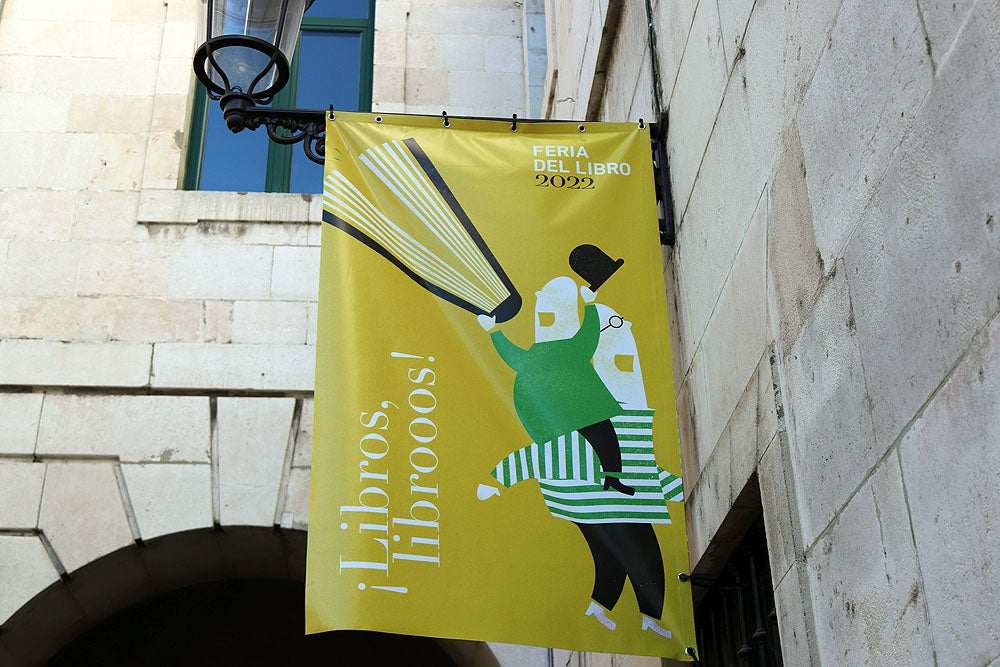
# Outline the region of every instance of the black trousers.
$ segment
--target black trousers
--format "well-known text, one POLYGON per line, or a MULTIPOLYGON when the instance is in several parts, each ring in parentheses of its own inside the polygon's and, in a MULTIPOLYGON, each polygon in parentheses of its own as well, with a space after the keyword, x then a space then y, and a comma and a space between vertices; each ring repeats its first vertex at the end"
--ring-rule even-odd
POLYGON ((620 445, 616 432, 610 419, 602 421, 577 430, 590 444, 596 452, 605 473, 620 473, 622 469, 622 461, 620 445))
POLYGON ((636 595, 640 611, 651 618, 661 619, 665 593, 665 574, 660 547, 652 525, 647 523, 609 523, 591 524, 575 523, 582 533, 592 553, 595 569, 595 577, 592 598, 607 609, 613 609, 621 597, 626 577, 630 579, 636 595))

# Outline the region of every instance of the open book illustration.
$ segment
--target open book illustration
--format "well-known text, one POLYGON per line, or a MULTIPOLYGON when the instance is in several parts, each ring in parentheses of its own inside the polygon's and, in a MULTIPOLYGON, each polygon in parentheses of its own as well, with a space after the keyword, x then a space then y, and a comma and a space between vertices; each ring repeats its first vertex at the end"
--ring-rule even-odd
POLYGON ((513 318, 521 308, 521 298, 487 244, 430 159, 413 138, 388 142, 369 148, 358 157, 375 179, 403 204, 406 215, 391 218, 365 195, 360 187, 337 169, 330 170, 324 184, 324 220, 343 230, 380 254, 428 291, 474 314, 493 316, 499 323, 513 318))

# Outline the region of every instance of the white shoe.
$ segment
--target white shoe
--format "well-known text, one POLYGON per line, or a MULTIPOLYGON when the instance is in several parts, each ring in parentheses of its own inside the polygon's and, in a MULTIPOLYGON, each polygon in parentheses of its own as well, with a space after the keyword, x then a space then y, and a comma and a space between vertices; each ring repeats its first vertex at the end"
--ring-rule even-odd
POLYGON ((616 627, 616 623, 607 616, 604 609, 599 605, 592 601, 586 611, 586 616, 594 616, 599 622, 613 632, 616 627))
POLYGON ((643 631, 648 630, 652 630, 656 633, 668 639, 672 637, 672 633, 659 625, 655 620, 647 616, 643 615, 642 625, 641 627, 643 631))

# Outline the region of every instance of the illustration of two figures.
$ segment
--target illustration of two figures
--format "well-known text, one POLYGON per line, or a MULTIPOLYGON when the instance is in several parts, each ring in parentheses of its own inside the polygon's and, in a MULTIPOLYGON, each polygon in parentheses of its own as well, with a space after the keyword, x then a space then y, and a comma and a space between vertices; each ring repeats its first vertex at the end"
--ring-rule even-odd
MULTIPOLYGON (((592 599, 585 612, 613 632, 617 625, 608 615, 622 595, 626 578, 630 580, 642 615, 641 628, 670 639, 672 633, 661 624, 665 592, 664 565, 652 523, 671 523, 665 501, 683 501, 682 480, 656 465, 653 448, 653 410, 648 407, 631 324, 611 308, 596 302, 596 292, 624 261, 614 261, 593 245, 582 245, 570 254, 570 267, 591 284, 579 286, 573 278, 563 276, 552 279, 536 294, 534 343, 525 350, 509 340, 486 314, 478 318, 503 361, 515 371, 513 394, 515 410, 532 443, 507 455, 490 473, 504 488, 529 479, 537 480, 546 506, 554 517, 571 521, 581 532, 591 552, 595 570, 592 599), (579 297, 584 301, 584 317, 579 320, 579 297)), ((498 487, 481 483, 477 493, 481 501, 500 494, 498 487)))

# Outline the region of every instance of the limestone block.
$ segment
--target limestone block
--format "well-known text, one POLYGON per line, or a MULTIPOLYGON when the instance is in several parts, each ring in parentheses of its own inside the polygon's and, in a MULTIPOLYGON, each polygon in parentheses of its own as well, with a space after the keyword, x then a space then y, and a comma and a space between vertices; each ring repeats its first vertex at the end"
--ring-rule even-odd
POLYGON ((378 10, 375 16, 375 24, 376 34, 382 30, 389 30, 406 31, 406 26, 407 16, 410 6, 410 1, 383 0, 378 6, 378 10))
POLYGON ((211 527, 213 523, 211 466, 206 464, 154 464, 122 464, 122 471, 142 539, 147 540, 171 533, 211 527))
POLYGON ((0 454, 19 455, 33 455, 35 448, 36 435, 39 423, 43 397, 41 393, 0 393, 0 423, 3 427, 0 431, 0 454))
POLYGON ((67 128, 67 118, 70 112, 70 96, 64 93, 33 92, 29 93, 8 93, 0 96, 0 132, 64 132, 67 128))
POLYGON ((486 36, 484 40, 485 70, 489 72, 497 72, 520 73, 524 70, 524 49, 523 40, 520 36, 512 37, 486 36))
MULTIPOLYGON (((382 36, 386 40, 391 40, 393 48, 403 47, 404 52, 397 57, 398 62, 392 62, 391 65, 403 65, 408 68, 421 70, 432 69, 445 69, 450 57, 456 55, 440 48, 438 39, 438 35, 426 33, 422 34, 391 33, 382 36)), ((459 59, 455 58, 457 65, 459 59)))
POLYGON ((132 543, 133 537, 126 514, 112 461, 86 462, 53 462, 48 463, 38 527, 45 533, 66 570, 70 572, 106 554, 132 543))
POLYGON ((212 342, 227 343, 231 341, 233 303, 226 301, 205 301, 204 306, 202 340, 212 342))
MULTIPOLYGON (((663 87, 664 105, 672 106, 675 83, 688 42, 695 11, 698 4, 697 0, 676 0, 672 2, 653 2, 653 19, 658 37, 658 57, 663 87)), ((699 44, 693 48, 700 48, 699 44)))
POLYGON ((308 318, 308 304, 299 302, 273 301, 237 301, 233 305, 232 343, 257 343, 300 344, 305 343, 308 318))
POLYGON ((47 134, 39 154, 37 174, 32 175, 31 185, 42 188, 65 189, 85 189, 91 186, 99 167, 104 168, 97 156, 100 150, 101 135, 83 133, 47 134))
POLYGON ((306 468, 294 468, 290 470, 289 475, 283 513, 280 522, 283 529, 299 529, 304 530, 308 528, 309 505, 310 469, 306 468))
MULTIPOLYGON (((452 102, 450 94, 450 82, 446 72, 435 70, 431 71, 425 70, 406 70, 405 81, 405 96, 404 100, 407 106, 432 105, 436 107, 449 106, 452 102)), ((453 113, 450 108, 448 113, 453 113)))
POLYGON ((504 117, 509 115, 515 110, 523 109, 525 102, 524 98, 525 94, 522 75, 518 73, 495 73, 488 77, 483 77, 481 73, 454 71, 448 73, 449 99, 457 106, 472 110, 473 114, 504 117))
POLYGON ((17 54, 29 54, 39 56, 71 56, 71 46, 74 27, 66 22, 52 21, 50 17, 19 17, 11 10, 4 12, 4 25, 3 39, 0 43, 0 53, 17 54))
POLYGON ((59 577, 46 552, 38 536, 0 535, 0 584, 4 593, 0 597, 0 623, 4 622, 15 612, 39 592, 52 583, 58 581, 59 577))
MULTIPOLYGON (((495 71, 511 71, 506 69, 492 68, 486 64, 490 57, 490 50, 493 45, 494 40, 507 40, 515 38, 496 38, 491 36, 442 34, 438 36, 437 61, 434 68, 442 70, 495 71)), ((412 62, 408 60, 407 67, 413 67, 412 62)))
POLYGON ((9 93, 26 93, 31 91, 35 73, 35 57, 31 56, 13 54, 15 55, 0 55, 0 92, 9 93))
POLYGON ((295 447, 292 464, 293 467, 307 467, 311 466, 313 432, 314 426, 314 403, 313 399, 304 399, 300 417, 299 428, 295 438, 295 447))
POLYGON ((157 95, 153 101, 152 118, 150 124, 149 131, 154 134, 175 133, 179 141, 182 141, 186 127, 186 111, 188 100, 186 95, 174 94, 176 95, 157 95))
POLYGON ((0 503, 0 526, 4 529, 29 530, 37 528, 38 516, 45 473, 45 463, 6 460, 0 459, 0 487, 3 499, 0 503))
POLYGON ((411 6, 408 28, 410 33, 438 33, 491 35, 515 37, 521 34, 521 10, 488 8, 411 6))
POLYGON ((21 187, 30 188, 36 187, 41 166, 44 143, 45 133, 9 133, 0 133, 0 143, 4 148, 6 159, 0 161, 0 182, 11 188, 17 188, 21 187))
POLYGON ((71 208, 72 218, 70 237, 76 239, 143 241, 149 239, 146 228, 136 224, 136 214, 139 198, 139 192, 105 191, 101 192, 87 191, 78 194, 71 208))
POLYGON ((681 102, 670 107, 670 140, 668 147, 674 198, 680 205, 688 200, 719 111, 728 80, 728 69, 723 48, 718 6, 711 3, 699 3, 693 18, 689 40, 678 72, 674 95, 681 102))
POLYGON ((137 134, 149 131, 149 118, 153 105, 153 98, 144 96, 74 94, 69 99, 68 119, 65 130, 74 132, 113 133, 137 134))
POLYGON ((709 434, 711 430, 711 411, 712 405, 709 400, 705 370, 706 362, 700 349, 690 368, 686 379, 687 391, 687 397, 691 418, 693 442, 696 454, 696 459, 701 467, 707 464, 718 439, 711 439, 709 434))
POLYGON ((803 540, 806 545, 811 544, 839 510, 885 450, 876 444, 869 395, 866 389, 865 368, 852 316, 851 301, 842 263, 826 285, 809 320, 784 363, 789 405, 791 455, 802 517, 803 540))
POLYGON ((208 462, 210 445, 209 400, 205 397, 187 396, 70 395, 49 394, 43 404, 36 451, 41 455, 111 455, 128 462, 208 462))
POLYGON ((218 398, 219 462, 218 480, 221 523, 225 526, 249 525, 256 526, 274 526, 285 455, 289 444, 294 398, 218 398))
POLYGON ((183 57, 163 57, 157 61, 159 65, 155 81, 155 92, 156 96, 165 95, 183 95, 189 92, 192 84, 191 71, 191 56, 183 57))
POLYGON ((807 606, 810 598, 808 577, 804 571, 800 573, 806 567, 804 563, 798 563, 775 586, 774 594, 783 664, 792 665, 818 665, 818 660, 813 658, 813 650, 815 646, 815 639, 812 628, 811 610, 807 606))
POLYGON ((149 384, 151 345, 132 343, 69 343, 34 340, 0 340, 0 384, 35 386, 122 387, 140 387, 149 384))
POLYGON ((84 251, 82 245, 63 241, 25 241, 13 240, 9 245, 6 258, 3 282, 0 286, 0 293, 8 295, 49 296, 74 296, 76 288, 76 283, 81 257, 84 251))
POLYGON ((177 188, 180 181, 180 167, 185 146, 182 140, 184 135, 174 130, 149 135, 146 139, 145 151, 146 159, 139 178, 136 182, 141 184, 141 188, 177 188))
POLYGON ((373 71, 373 104, 384 104, 392 102, 402 102, 405 94, 405 67, 379 67, 373 71))
POLYGON ((732 413, 727 427, 730 433, 731 447, 731 478, 734 489, 742 489, 750 478, 757 470, 758 461, 768 441, 761 442, 758 433, 758 376, 756 371, 740 397, 732 413))
POLYGON ((111 327, 111 336, 114 340, 155 343, 160 342, 195 342, 203 340, 215 340, 214 335, 207 330, 209 323, 206 319, 205 302, 189 300, 166 300, 139 298, 119 299, 115 305, 111 327))
POLYGON ((773 582, 780 581, 793 566, 795 559, 795 542, 800 539, 796 534, 793 513, 795 507, 786 484, 786 461, 782 449, 787 446, 780 435, 776 435, 763 451, 757 470, 766 535, 769 548, 771 578, 773 582))
POLYGON ((759 174, 758 157, 750 152, 746 139, 750 132, 745 104, 735 96, 726 96, 715 130, 686 210, 678 192, 675 188, 675 212, 683 216, 679 225, 674 253, 677 266, 682 348, 685 367, 689 366, 695 349, 700 341, 747 230, 759 206, 766 206, 766 199, 762 199, 763 179, 759 174))
POLYGON ((298 345, 161 343, 154 346, 152 387, 160 388, 253 389, 275 391, 312 391, 314 387, 315 369, 315 346, 298 345))
MULTIPOLYGON (((135 96, 152 96, 160 62, 154 58, 129 60, 113 58, 94 58, 74 57, 70 58, 43 58, 36 63, 35 90, 48 90, 79 94, 114 95, 124 90, 135 96)), ((78 31, 79 27, 70 23, 60 23, 63 29, 71 33, 78 31)), ((42 55, 33 47, 21 52, 42 55)))
POLYGON ((318 303, 313 302, 308 304, 307 337, 306 341, 308 345, 315 345, 317 341, 318 306, 318 303))
POLYGON ((998 170, 996 158, 1000 133, 1000 116, 992 111, 995 96, 982 92, 996 89, 1000 68, 988 27, 1000 20, 997 7, 983 6, 983 14, 970 20, 946 63, 938 70, 934 86, 895 155, 895 159, 846 250, 845 259, 868 382, 873 399, 877 438, 883 446, 894 441, 926 402, 975 334, 996 311, 1000 300, 1000 271, 996 271, 1000 248, 998 170))
POLYGON ((161 296, 167 292, 171 248, 165 244, 116 242, 112 243, 87 243, 80 259, 76 291, 78 296, 161 296))
POLYGON ((884 0, 846 0, 798 114, 798 121, 807 170, 805 174, 812 203, 818 245, 824 262, 828 264, 840 256, 868 201, 876 189, 897 146, 930 88, 933 73, 916 4, 884 0), (865 62, 866 76, 858 76, 858 57, 865 62))
POLYGON ((271 298, 292 301, 316 301, 318 297, 320 253, 317 247, 275 247, 274 252, 270 294, 271 298))
POLYGON ((772 291, 777 313, 777 325, 783 351, 787 352, 813 308, 823 279, 825 262, 817 246, 806 179, 806 169, 796 125, 793 123, 787 135, 787 147, 780 156, 770 188, 770 205, 768 225, 768 257, 772 291))
POLYGON ((696 483, 687 495, 686 514, 689 543, 688 547, 690 563, 694 566, 706 552, 714 535, 732 506, 734 495, 741 489, 734 489, 731 474, 731 441, 727 430, 711 452, 696 483))
POLYGON ((72 36, 71 46, 73 57, 99 58, 128 60, 156 58, 159 53, 163 30, 162 26, 147 21, 139 22, 117 20, 104 22, 76 30, 72 36))
POLYGON ((3 300, 8 316, 0 319, 0 337, 47 339, 64 339, 94 341, 110 339, 111 325, 116 306, 116 299, 90 299, 35 297, 11 297, 3 300))
POLYGON ((930 618, 930 627, 939 655, 944 649, 955 664, 985 664, 996 655, 1000 624, 994 610, 1000 607, 1000 536, 996 528, 1000 519, 1000 491, 996 482, 1000 464, 1000 318, 995 316, 985 333, 981 335, 902 439, 899 451, 930 618))
MULTIPOLYGON (((112 0, 111 15, 115 21, 140 22, 158 24, 164 22, 164 6, 159 2, 152 0, 146 0, 139 2, 132 0, 112 0)), ((168 7, 173 7, 176 3, 169 3, 168 7)), ((175 7, 172 12, 178 12, 175 7)))
POLYGON ((227 244, 207 244, 185 243, 173 246, 170 261, 170 274, 167 296, 178 298, 223 299, 266 299, 269 295, 269 286, 271 278, 273 249, 267 246, 247 246, 227 244))
POLYGON ((922 26, 928 42, 928 49, 936 65, 940 67, 947 58, 962 27, 976 3, 970 0, 963 0, 949 3, 939 2, 932 0, 918 0, 922 26))
POLYGON ((0 192, 0 236, 8 240, 55 241, 65 241, 69 235, 71 226, 71 214, 77 197, 76 193, 64 191, 47 191, 35 189, 6 189, 0 192))
POLYGON ((739 51, 748 22, 755 3, 751 0, 738 0, 719 4, 719 15, 721 31, 721 40, 727 68, 731 69, 739 57, 739 51))
POLYGON ((376 70, 381 67, 395 67, 404 68, 408 65, 406 61, 408 34, 404 29, 397 30, 381 29, 376 31, 373 56, 376 70))
MULTIPOLYGON (((738 401, 745 391, 765 350, 766 338, 766 262, 767 224, 763 209, 759 209, 737 255, 705 332, 702 344, 708 397, 711 401, 709 426, 706 442, 714 442, 729 421, 738 401)), ((757 389, 755 381, 752 388, 752 402, 756 402, 757 389)), ((756 449, 756 437, 750 448, 756 449)))
POLYGON ((852 498, 831 530, 823 535, 808 555, 810 587, 821 664, 863 664, 873 656, 892 656, 892 663, 911 665, 933 664, 934 659, 924 597, 897 457, 890 455, 852 498))
POLYGON ((163 26, 162 43, 159 56, 163 58, 192 59, 196 48, 203 39, 199 40, 201 36, 197 34, 197 21, 169 21, 163 26))
POLYGON ((321 203, 314 207, 315 200, 321 202, 321 197, 300 194, 214 192, 210 191, 187 191, 170 189, 166 190, 143 190, 140 194, 138 209, 138 221, 142 224, 169 224, 173 223, 194 224, 204 221, 235 222, 273 222, 292 223, 320 222, 321 218, 321 203))

